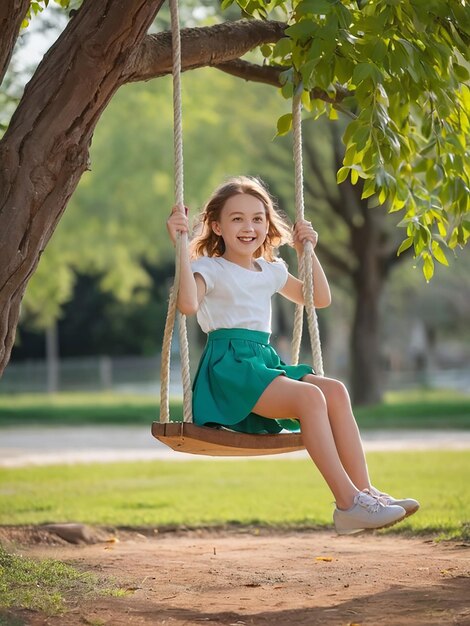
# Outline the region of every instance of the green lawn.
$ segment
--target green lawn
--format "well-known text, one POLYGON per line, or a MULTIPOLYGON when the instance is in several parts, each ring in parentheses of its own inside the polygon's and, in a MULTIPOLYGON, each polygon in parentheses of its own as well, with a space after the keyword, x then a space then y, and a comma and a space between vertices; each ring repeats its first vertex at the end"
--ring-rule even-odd
MULTIPOLYGON (((182 526, 215 525, 232 523, 289 526, 331 526, 332 497, 320 476, 308 461, 292 460, 287 457, 272 457, 268 460, 169 462, 147 462, 118 464, 10 469, 0 469, 0 524, 35 524, 54 521, 73 521, 116 526, 182 526)), ((421 500, 422 510, 405 523, 394 528, 393 532, 407 530, 451 537, 469 538, 470 534, 470 492, 466 487, 470 482, 470 451, 459 452, 373 453, 369 455, 369 465, 377 486, 394 494, 410 495, 421 500)), ((61 394, 54 396, 35 395, 0 396, 0 426, 38 424, 141 424, 146 427, 158 414, 158 400, 149 397, 123 396, 115 394, 61 394)), ((384 403, 378 406, 358 409, 356 413, 361 428, 470 428, 470 395, 441 391, 418 391, 387 395, 384 403)), ((181 417, 181 403, 173 402, 173 418, 181 417)))
MULTIPOLYGON (((65 393, 50 396, 45 394, 0 395, 0 426, 39 424, 148 424, 158 418, 159 403, 157 397, 114 394, 110 393, 65 393)), ((364 429, 383 428, 439 428, 470 429, 470 395, 451 391, 418 390, 414 391, 387 393, 384 403, 376 406, 357 408, 355 412, 360 426, 364 429)), ((172 403, 172 419, 177 420, 182 419, 182 408, 181 401, 175 399, 172 403)))
MULTIPOLYGON (((0 524, 38 524, 48 522, 71 521, 102 525, 139 527, 198 526, 232 524, 252 524, 297 527, 331 527, 333 506, 331 495, 319 474, 309 461, 284 458, 264 460, 230 461, 150 462, 7 469, 0 470, 0 524)), ((394 494, 411 496, 420 500, 422 507, 420 512, 390 532, 408 531, 431 534, 436 537, 470 539, 470 491, 466 487, 470 482, 470 451, 447 451, 443 452, 405 452, 371 453, 368 457, 370 470, 377 486, 394 494)))

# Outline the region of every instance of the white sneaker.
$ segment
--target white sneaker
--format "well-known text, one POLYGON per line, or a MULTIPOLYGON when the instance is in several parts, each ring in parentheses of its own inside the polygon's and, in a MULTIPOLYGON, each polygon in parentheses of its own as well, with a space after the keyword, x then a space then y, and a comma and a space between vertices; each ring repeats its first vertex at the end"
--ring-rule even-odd
POLYGON ((382 502, 386 505, 396 505, 400 506, 405 509, 407 517, 413 514, 419 509, 420 505, 418 501, 414 499, 410 498, 397 499, 393 497, 386 493, 380 491, 374 487, 371 487, 370 491, 371 495, 376 497, 382 502))
POLYGON ((403 519, 406 515, 405 509, 397 505, 386 505, 378 498, 370 494, 368 490, 360 491, 355 497, 353 506, 348 510, 335 509, 333 517, 336 532, 340 535, 357 533, 367 529, 376 529, 388 527, 403 519))

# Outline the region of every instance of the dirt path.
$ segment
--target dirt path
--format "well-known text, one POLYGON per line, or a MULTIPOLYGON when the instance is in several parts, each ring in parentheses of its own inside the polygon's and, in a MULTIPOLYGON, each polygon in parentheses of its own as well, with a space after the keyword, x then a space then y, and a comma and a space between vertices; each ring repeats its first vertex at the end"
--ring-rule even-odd
MULTIPOLYGON (((122 586, 130 590, 127 596, 70 600, 68 614, 55 619, 23 614, 24 623, 36 626, 72 626, 85 624, 115 626, 141 625, 164 626, 216 626, 333 626, 470 625, 470 546, 465 544, 437 543, 421 538, 408 539, 390 535, 370 534, 352 537, 338 537, 327 531, 272 533, 266 531, 194 532, 145 535, 137 533, 118 533, 119 542, 72 546, 64 543, 28 545, 21 550, 23 554, 66 560, 83 569, 116 578, 122 586)), ((23 543, 27 535, 18 532, 9 534, 10 540, 23 543)))

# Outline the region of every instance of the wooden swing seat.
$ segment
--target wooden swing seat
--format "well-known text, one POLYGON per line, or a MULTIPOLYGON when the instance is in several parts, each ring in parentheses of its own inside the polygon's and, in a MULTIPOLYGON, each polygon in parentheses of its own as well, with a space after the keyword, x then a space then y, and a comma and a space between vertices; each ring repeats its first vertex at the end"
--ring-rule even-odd
POLYGON ((195 425, 194 423, 174 422, 165 423, 153 422, 152 427, 152 435, 167 446, 178 452, 184 452, 192 454, 214 456, 253 456, 279 454, 296 451, 304 449, 301 433, 261 434, 248 434, 228 430, 195 425))

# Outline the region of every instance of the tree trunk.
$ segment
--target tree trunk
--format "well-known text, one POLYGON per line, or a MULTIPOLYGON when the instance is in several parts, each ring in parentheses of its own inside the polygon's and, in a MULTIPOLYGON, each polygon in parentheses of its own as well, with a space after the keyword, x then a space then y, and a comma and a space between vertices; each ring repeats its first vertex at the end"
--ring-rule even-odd
POLYGON ((369 273, 357 272, 360 280, 356 282, 356 303, 351 334, 351 392, 352 400, 355 405, 365 405, 379 403, 382 397, 380 370, 380 340, 379 311, 380 289, 374 282, 369 273))
POLYGON ((364 223, 362 227, 352 230, 352 244, 358 263, 352 277, 355 293, 355 308, 351 336, 351 392, 352 400, 355 405, 368 405, 380 402, 382 397, 380 334, 380 300, 388 271, 381 252, 383 231, 382 226, 384 216, 380 209, 367 209, 368 213, 364 213, 364 223))
POLYGON ((163 0, 108 0, 105 7, 95 0, 87 0, 44 58, 33 78, 26 87, 23 97, 0 144, 0 374, 8 361, 14 340, 20 305, 27 283, 69 200, 88 164, 89 146, 96 123, 112 96, 121 84, 127 61, 144 37, 163 0))

